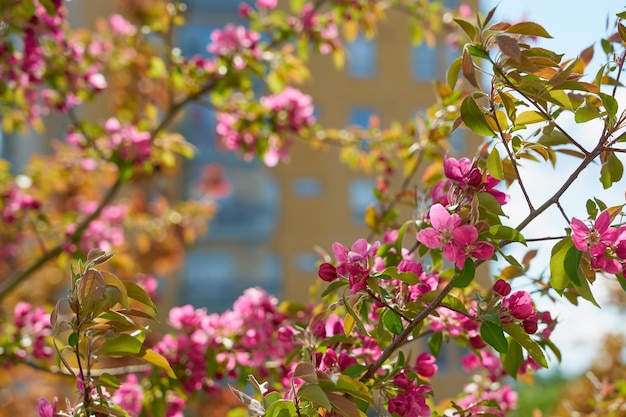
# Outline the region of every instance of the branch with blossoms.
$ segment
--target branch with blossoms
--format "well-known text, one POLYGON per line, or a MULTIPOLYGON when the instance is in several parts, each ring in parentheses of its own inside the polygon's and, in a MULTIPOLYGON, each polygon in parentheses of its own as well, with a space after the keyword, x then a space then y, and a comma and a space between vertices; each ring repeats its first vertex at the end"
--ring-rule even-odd
MULTIPOLYGON (((562 197, 584 171, 599 163, 601 186, 610 188, 622 178, 621 143, 626 117, 616 98, 624 59, 604 67, 590 83, 581 77, 590 61, 588 49, 578 59, 563 61, 561 54, 533 46, 532 39, 551 35, 535 22, 493 22, 494 10, 470 20, 466 9, 443 10, 437 2, 389 1, 337 1, 291 2, 288 12, 269 0, 239 9, 249 26, 230 25, 212 32, 207 49, 211 58, 176 55, 169 44, 151 45, 149 31, 167 41, 183 22, 184 6, 176 4, 138 5, 142 30, 120 15, 112 16, 99 32, 73 39, 65 25, 66 12, 60 1, 42 1, 24 12, 23 50, 12 44, 0 49, 10 85, 26 98, 1 90, 3 106, 12 109, 5 119, 5 130, 27 122, 35 126, 40 115, 53 109, 70 113, 73 124, 55 154, 66 170, 39 163, 32 181, 40 186, 24 192, 10 175, 2 183, 2 217, 14 226, 0 232, 28 243, 23 225, 36 218, 40 247, 53 247, 7 280, 1 298, 51 260, 64 255, 81 258, 71 275, 68 296, 53 309, 48 330, 20 303, 14 324, 21 331, 9 344, 18 358, 29 354, 26 328, 39 326, 44 339, 52 337, 60 363, 76 378, 78 398, 59 411, 58 400, 37 402, 40 416, 95 414, 177 416, 198 393, 213 393, 227 383, 252 415, 282 416, 333 415, 356 417, 375 409, 396 416, 504 414, 515 408, 515 395, 502 379, 547 366, 548 353, 561 357, 550 337, 557 323, 549 311, 538 311, 531 294, 561 295, 576 304, 580 297, 596 304, 591 287, 598 273, 616 276, 625 289, 626 236, 621 215, 623 205, 609 206, 597 198, 586 201, 588 220, 572 216, 562 197), (175 230, 185 237, 213 211, 199 207, 178 211, 164 202, 152 205, 138 198, 126 206, 112 203, 122 186, 154 178, 157 172, 177 169, 179 158, 193 155, 191 145, 168 129, 187 105, 200 99, 216 111, 219 144, 246 159, 258 158, 270 167, 289 160, 290 144, 301 139, 316 145, 333 142, 342 146, 342 159, 354 168, 378 172, 383 181, 375 194, 382 204, 365 212, 372 239, 358 239, 350 247, 336 242, 317 272, 328 284, 318 305, 283 303, 259 289, 248 289, 229 311, 214 315, 188 305, 169 310, 170 332, 155 340, 146 336, 157 309, 147 291, 133 282, 96 268, 101 263, 115 269, 116 258, 102 252, 127 243, 132 222, 123 223, 128 213, 147 213, 160 219, 179 219, 196 208, 200 221, 175 230), (374 25, 390 8, 400 6, 414 15, 415 37, 430 41, 443 19, 460 27, 461 56, 451 64, 445 82, 436 82, 437 101, 416 124, 381 129, 373 118, 368 131, 325 130, 314 120, 313 99, 295 87, 310 77, 306 62, 311 53, 329 54, 339 68, 345 59, 340 30, 349 42, 360 31, 374 36, 374 25), (519 259, 504 252, 510 244, 529 244, 522 231, 553 206, 562 214, 564 234, 552 248, 549 278, 533 279, 531 291, 516 289, 516 278, 527 275, 534 253, 519 259), (449 342, 470 350, 463 365, 477 372, 475 383, 441 409, 434 401, 437 358, 449 342), (561 153, 581 160, 551 197, 537 205, 532 199, 533 184, 522 178, 522 164, 540 162, 555 164, 561 153), (83 188, 70 175, 69 203, 46 218, 38 202, 47 200, 45 176, 81 172, 83 188), (105 121, 80 119, 77 107, 111 84, 121 89, 114 112, 105 121), (485 139, 474 158, 453 158, 447 137, 464 127, 485 139), (122 356, 155 365, 148 373, 129 374, 125 381, 95 366, 122 356), (604 128, 593 143, 576 139, 564 128, 563 115, 570 113, 578 124, 601 120, 604 128), (515 226, 507 225, 512 199, 500 186, 518 184, 530 213, 515 226), (479 282, 476 269, 492 259, 509 263, 489 282, 479 282), (397 195, 386 182, 394 171, 405 174, 397 195), (411 204, 412 218, 402 220, 394 208, 401 203, 411 204), (489 91, 482 91, 477 73, 490 75, 489 91), (260 81, 268 88, 260 93, 252 87, 260 81), (255 392, 238 389, 250 383, 255 392), (493 73, 482 70, 481 59, 493 73)), ((156 259, 153 243, 142 233, 130 263, 156 259)), ((621 56, 626 29, 618 22, 617 33, 602 44, 605 51, 621 56)), ((37 336, 34 355, 46 352, 37 336)), ((15 265, 15 244, 8 253, 15 265)))

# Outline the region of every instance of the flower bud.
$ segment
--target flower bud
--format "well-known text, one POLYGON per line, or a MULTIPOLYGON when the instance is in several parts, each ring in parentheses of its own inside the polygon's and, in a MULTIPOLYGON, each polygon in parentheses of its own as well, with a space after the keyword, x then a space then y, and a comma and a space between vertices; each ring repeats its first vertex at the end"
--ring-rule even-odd
POLYGON ((337 270, 335 266, 329 263, 322 263, 319 268, 318 272, 318 276, 323 280, 327 282, 331 282, 337 279, 338 277, 337 270))
POLYGON ((499 295, 503 297, 509 295, 511 291, 511 287, 508 283, 501 279, 498 279, 495 283, 493 287, 494 292, 499 295))

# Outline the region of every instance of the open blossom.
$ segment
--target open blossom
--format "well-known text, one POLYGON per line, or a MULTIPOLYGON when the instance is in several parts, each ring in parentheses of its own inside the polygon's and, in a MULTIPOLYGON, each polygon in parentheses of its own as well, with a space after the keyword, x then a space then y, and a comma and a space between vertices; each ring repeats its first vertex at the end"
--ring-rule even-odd
POLYGON ((495 188, 501 181, 494 178, 488 173, 483 174, 479 167, 472 161, 467 158, 456 159, 451 157, 444 160, 444 174, 448 180, 441 181, 433 190, 433 201, 448 204, 448 191, 464 192, 469 189, 475 192, 485 192, 490 194, 502 205, 507 203, 510 199, 509 195, 495 188))
POLYGON ((570 225, 572 232, 571 236, 574 245, 578 250, 589 252, 590 263, 593 268, 613 274, 617 274, 623 270, 623 263, 626 256, 626 235, 623 227, 619 228, 610 226, 611 219, 607 210, 604 210, 597 218, 591 227, 590 227, 582 221, 576 218, 572 218, 570 225))
POLYGON ((468 255, 479 259, 489 259, 493 256, 494 250, 493 246, 487 242, 476 242, 478 235, 477 229, 471 225, 461 225, 462 219, 457 213, 450 214, 446 208, 440 204, 434 204, 431 208, 429 214, 432 227, 423 229, 418 232, 417 239, 428 248, 433 249, 440 249, 443 245, 443 253, 446 259, 454 262, 458 269, 463 267, 468 255))
POLYGON ((397 414, 402 417, 427 417, 431 415, 430 407, 426 403, 425 393, 430 392, 432 387, 425 385, 417 385, 417 381, 410 379, 403 370, 393 378, 393 385, 400 390, 396 397, 389 399, 388 404, 388 408, 389 412, 397 414))
POLYGON ((379 241, 371 244, 364 239, 359 239, 352 245, 350 249, 337 242, 332 245, 332 249, 336 259, 340 263, 337 267, 337 273, 342 276, 347 276, 349 280, 351 289, 351 293, 355 293, 364 290, 366 286, 366 281, 371 271, 370 258, 373 258, 380 245, 379 241))
POLYGON ((507 313, 514 318, 522 320, 529 318, 533 313, 535 307, 530 295, 527 291, 516 291, 503 299, 501 306, 501 315, 507 313))

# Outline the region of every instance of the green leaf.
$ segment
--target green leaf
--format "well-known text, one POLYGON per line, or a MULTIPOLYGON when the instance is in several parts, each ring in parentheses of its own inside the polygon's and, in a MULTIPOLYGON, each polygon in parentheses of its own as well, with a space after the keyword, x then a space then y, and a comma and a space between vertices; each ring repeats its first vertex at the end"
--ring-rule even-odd
POLYGON ((604 189, 607 189, 611 187, 613 183, 618 182, 622 178, 624 169, 621 161, 613 153, 609 153, 601 168, 601 177, 600 179, 604 189))
POLYGON ((499 152, 496 147, 493 147, 489 155, 487 163, 487 169, 490 175, 495 178, 499 180, 503 180, 504 178, 503 168, 501 158, 499 152))
POLYGON ((574 285, 577 290, 582 297, 586 300, 590 302, 597 307, 600 308, 600 306, 595 299, 591 290, 588 280, 583 276, 579 281, 579 285, 574 285))
POLYGON ((137 301, 143 304, 151 309, 155 317, 158 313, 157 307, 153 302, 147 293, 142 287, 135 283, 131 281, 122 281, 126 289, 128 297, 137 301))
POLYGON ((534 36, 548 38, 553 38, 541 25, 533 22, 521 22, 511 26, 504 31, 507 33, 512 33, 524 35, 529 36, 534 36))
POLYGON ((332 379, 320 381, 320 386, 326 393, 335 392, 345 394, 350 394, 373 405, 374 404, 374 400, 368 387, 362 382, 354 379, 346 375, 334 375, 332 379))
POLYGON ((176 379, 174 372, 166 358, 153 350, 148 348, 143 348, 139 353, 134 356, 142 360, 158 367, 165 371, 170 378, 176 379))
POLYGON ((490 345, 500 353, 506 353, 508 348, 508 343, 503 331, 502 327, 492 322, 488 321, 483 321, 480 328, 480 333, 483 340, 490 345))
POLYGON ((98 377, 98 383, 105 386, 115 389, 119 388, 121 384, 119 379, 116 377, 108 373, 104 373, 98 377))
POLYGON ((292 12, 296 13, 300 12, 302 8, 306 2, 306 0, 290 0, 290 8, 292 12))
POLYGON ((533 124, 543 122, 547 120, 545 116, 541 113, 537 111, 526 111, 519 114, 515 119, 514 124, 518 126, 533 124))
POLYGON ((433 356, 437 357, 439 354, 442 344, 443 338, 443 334, 440 332, 435 332, 429 337, 428 342, 429 351, 433 356))
POLYGON ((441 305, 451 307, 465 314, 469 314, 463 302, 457 298, 451 295, 446 295, 442 301, 441 305))
POLYGON ((447 72, 447 82, 450 88, 453 89, 455 88, 459 73, 460 73, 462 64, 462 57, 457 57, 452 63, 449 68, 447 72))
POLYGON ((150 78, 165 78, 167 73, 167 69, 165 63, 161 57, 155 56, 150 57, 149 67, 147 71, 147 76, 150 78))
POLYGON ((69 335, 68 340, 68 344, 71 346, 75 346, 78 344, 79 340, 79 336, 77 333, 73 332, 69 335))
POLYGON ((626 291, 626 279, 623 274, 622 272, 621 272, 616 275, 618 282, 623 290, 626 291))
POLYGON ((384 276, 389 277, 387 279, 397 279, 408 284, 413 285, 419 283, 419 277, 415 274, 411 272, 404 272, 402 273, 398 272, 397 266, 392 266, 384 269, 378 276, 384 276))
POLYGON ((142 346, 142 342, 135 337, 125 334, 109 339, 106 339, 99 350, 99 355, 134 355, 140 353, 142 346))
POLYGON ((482 112, 472 96, 466 97, 461 106, 461 117, 465 125, 478 135, 491 137, 495 134, 486 120, 484 113, 482 112))
POLYGON ((504 216, 505 214, 502 209, 501 205, 494 196, 486 192, 482 192, 477 195, 480 207, 492 213, 496 214, 500 216, 504 216))
POLYGON ((382 314, 382 320, 385 328, 395 335, 399 335, 405 329, 402 322, 402 318, 398 315, 398 313, 392 310, 388 309, 382 314))
MULTIPOLYGON (((348 313, 344 319, 344 320, 348 320, 349 316, 353 321, 352 328, 355 324, 363 335, 367 335, 369 334, 366 329, 360 317, 356 313, 345 296, 344 294, 343 297, 344 306, 348 313)), ((347 325, 344 322, 344 330, 347 337, 351 330, 349 330, 347 325)), ((358 302, 354 305, 358 304, 358 302)))
POLYGON ((515 379, 520 367, 524 361, 524 359, 521 345, 513 339, 509 339, 508 342, 508 348, 503 360, 503 366, 507 373, 515 379))
POLYGON ((577 285, 581 285, 580 273, 581 275, 581 261, 583 253, 580 251, 572 244, 572 245, 567 251, 565 255, 564 262, 564 269, 567 276, 573 284, 577 285))
POLYGON ((332 406, 330 402, 326 393, 322 389, 319 385, 315 384, 306 384, 301 386, 298 390, 298 397, 312 402, 319 406, 323 407, 327 410, 331 410, 332 406))
POLYGON ((324 291, 321 296, 321 298, 324 298, 329 294, 335 291, 336 289, 349 285, 349 282, 345 279, 341 279, 333 282, 328 285, 328 286, 324 291))
POLYGON ((528 334, 519 325, 512 323, 507 323, 502 326, 505 332, 509 334, 513 339, 526 349, 529 354, 536 363, 545 368, 549 367, 544 353, 539 344, 532 340, 528 334))
POLYGON ((460 288, 464 288, 468 286, 473 281, 475 274, 475 265, 472 259, 469 256, 465 261, 463 268, 461 269, 456 268, 455 274, 450 283, 453 287, 460 288))
POLYGON ((579 107, 578 107, 575 113, 575 123, 584 123, 589 121, 600 117, 601 115, 597 108, 590 104, 587 103, 579 107))
POLYGON ((474 41, 476 37, 477 31, 476 27, 467 21, 460 19, 455 19, 457 18, 453 19, 463 30, 467 35, 469 37, 470 41, 474 41))
POLYGON ((526 245, 526 242, 524 237, 520 232, 513 228, 507 226, 501 225, 495 225, 490 227, 489 232, 489 237, 497 239, 500 239, 515 242, 519 242, 526 245))
POLYGON ((556 243, 551 252, 550 265, 550 285, 561 295, 570 282, 569 277, 565 270, 565 261, 568 251, 573 247, 573 243, 571 237, 567 237, 556 243))

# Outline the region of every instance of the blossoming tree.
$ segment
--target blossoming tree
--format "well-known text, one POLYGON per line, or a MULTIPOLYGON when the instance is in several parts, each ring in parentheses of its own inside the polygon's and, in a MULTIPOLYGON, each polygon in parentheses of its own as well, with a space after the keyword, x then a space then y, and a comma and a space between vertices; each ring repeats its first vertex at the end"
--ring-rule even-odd
POLYGON ((625 114, 616 97, 621 85, 626 29, 617 19, 615 34, 601 42, 607 63, 589 80, 583 76, 595 50, 588 48, 572 59, 534 45, 531 38, 551 36, 540 24, 496 22, 493 10, 483 17, 466 9, 448 10, 435 1, 294 0, 283 8, 270 0, 241 5, 240 13, 250 24, 214 30, 207 48, 212 58, 182 56, 171 42, 173 32, 184 23, 184 4, 159 1, 133 3, 128 16, 112 15, 94 31, 72 31, 63 0, 3 1, 0 13, 4 36, 0 42, 0 98, 4 131, 45 128, 43 116, 54 111, 66 115, 70 126, 51 156, 33 159, 22 174, 14 175, 6 163, 0 164, 0 297, 13 314, 4 324, 0 357, 6 367, 22 364, 72 378, 73 392, 65 398, 44 395, 36 404, 40 416, 180 416, 198 394, 229 385, 249 415, 269 417, 315 415, 357 417, 371 412, 413 417, 435 415, 505 415, 515 408, 516 395, 507 380, 548 365, 547 354, 561 357, 550 337, 557 323, 549 311, 538 311, 531 295, 596 302, 590 285, 601 275, 625 287, 626 234, 621 205, 610 207, 596 198, 575 202, 586 207, 588 219, 573 218, 562 197, 584 169, 599 169, 600 183, 608 189, 621 179, 625 114), (213 168, 202 185, 207 201, 174 202, 141 194, 134 200, 118 199, 130 187, 159 194, 162 176, 176 171, 182 157, 192 157, 193 149, 171 126, 188 104, 200 100, 217 111, 217 133, 225 149, 273 166, 286 161, 292 142, 335 143, 381 177, 375 194, 381 203, 366 214, 371 237, 334 244, 320 260, 319 278, 328 283, 316 304, 302 307, 283 302, 259 289, 248 289, 229 310, 217 315, 186 305, 169 311, 170 331, 156 338, 148 331, 158 312, 153 298, 154 280, 138 273, 163 273, 180 264, 182 245, 191 242, 213 211, 210 198, 228 189, 213 168), (312 99, 296 87, 306 79, 308 54, 330 55, 339 68, 344 58, 340 28, 350 37, 358 30, 374 35, 373 25, 391 8, 402 8, 411 18, 417 40, 448 30, 459 47, 459 57, 435 85, 437 100, 420 122, 362 131, 325 129, 315 121, 312 99), (436 359, 447 342, 469 349, 462 365, 476 377, 456 399, 436 404, 431 380, 438 372, 436 359), (555 162, 564 157, 575 159, 577 165, 552 196, 539 202, 519 166, 555 162), (504 251, 509 245, 526 246, 530 240, 554 240, 548 275, 528 276, 535 250, 518 258, 504 251), (447 139, 455 129, 469 129, 485 139, 472 158, 453 158, 447 139), (562 237, 525 236, 525 228, 553 206, 559 209, 562 237), (80 107, 112 88, 110 115, 94 121, 81 116, 80 107), (602 122, 596 136, 577 140, 563 121, 569 115, 576 123, 602 122), (52 293, 54 288, 68 289, 50 313, 25 301, 52 293), (493 273, 490 283, 478 282, 475 269, 491 259, 507 264, 493 273), (526 215, 517 225, 506 222, 508 207, 525 205, 526 215), (393 171, 405 174, 400 189, 393 189, 388 177, 393 171), (419 339, 427 340, 428 350, 415 352, 404 348, 419 339), (415 215, 402 219, 395 209, 400 203, 411 206, 415 215), (500 185, 520 188, 523 199, 515 202, 500 185), (531 291, 513 289, 524 279, 531 291), (69 280, 52 279, 70 270, 69 280))

